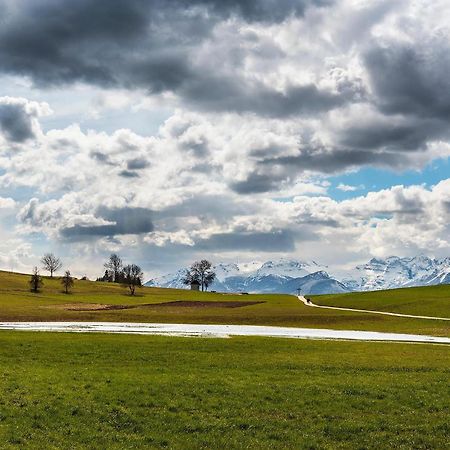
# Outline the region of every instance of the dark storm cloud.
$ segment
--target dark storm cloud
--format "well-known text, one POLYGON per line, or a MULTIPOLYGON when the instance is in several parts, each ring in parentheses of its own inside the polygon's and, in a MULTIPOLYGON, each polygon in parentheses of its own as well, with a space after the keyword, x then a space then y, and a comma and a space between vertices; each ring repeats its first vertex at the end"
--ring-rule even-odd
POLYGON ((317 149, 312 147, 299 150, 298 155, 268 158, 263 159, 258 162, 256 171, 250 173, 246 179, 242 181, 230 183, 230 188, 240 194, 264 193, 278 190, 288 181, 297 177, 299 173, 308 171, 331 174, 353 167, 368 165, 373 165, 388 168, 401 168, 407 156, 399 152, 366 150, 362 149, 317 149), (263 170, 262 174, 258 172, 259 167, 263 170))
POLYGON ((434 45, 428 45, 423 50, 418 43, 416 47, 403 45, 395 43, 385 47, 375 46, 366 52, 364 60, 369 73, 372 85, 376 95, 376 101, 384 112, 391 114, 396 113, 448 120, 450 116, 450 79, 448 75, 450 71, 450 47, 448 42, 435 42, 434 45))
POLYGON ((247 194, 267 192, 273 190, 278 189, 280 181, 282 181, 283 177, 266 174, 251 173, 245 180, 236 182, 230 183, 230 188, 234 191, 240 194, 247 194))
POLYGON ((347 148, 367 150, 374 149, 387 149, 393 151, 417 151, 422 149, 429 140, 435 139, 449 135, 447 128, 442 122, 429 119, 418 120, 414 118, 404 119, 402 124, 398 124, 387 121, 383 123, 374 122, 363 126, 356 124, 340 131, 338 137, 339 144, 343 147, 347 148))
POLYGON ((211 111, 221 111, 254 112, 262 116, 273 117, 286 117, 291 115, 310 114, 329 110, 343 105, 353 99, 353 93, 337 94, 318 89, 315 85, 311 84, 303 86, 290 86, 283 92, 276 91, 261 83, 254 82, 251 84, 239 78, 224 76, 215 76, 210 73, 207 77, 203 74, 184 83, 180 88, 181 95, 186 99, 196 104, 199 108, 211 111))
POLYGON ((24 105, 19 103, 0 103, 0 130, 10 142, 21 143, 34 137, 32 118, 25 110, 24 105))
POLYGON ((60 233, 62 237, 72 240, 82 240, 94 237, 111 237, 116 235, 149 233, 155 229, 151 218, 152 214, 150 210, 143 208, 130 208, 126 207, 116 209, 100 208, 97 212, 97 217, 107 220, 110 224, 94 226, 85 226, 81 224, 61 229, 60 233))
POLYGON ((328 173, 334 173, 350 167, 373 164, 388 167, 399 167, 404 159, 400 154, 382 151, 376 152, 372 151, 354 150, 343 149, 345 150, 339 150, 318 152, 306 150, 301 151, 298 156, 292 156, 269 159, 262 162, 262 164, 269 165, 280 165, 289 169, 294 170, 294 168, 307 171, 307 170, 328 173))
POLYGON ((130 170, 139 170, 147 168, 150 164, 145 158, 135 158, 128 161, 127 162, 127 169, 130 170))
POLYGON ((295 241, 293 233, 288 230, 280 230, 271 232, 241 232, 216 234, 207 239, 196 242, 196 250, 208 250, 233 251, 237 250, 248 251, 261 251, 268 252, 291 251, 295 250, 295 241))
POLYGON ((231 74, 218 74, 218 68, 193 64, 196 50, 209 35, 216 24, 233 16, 249 22, 279 22, 292 15, 302 15, 309 5, 323 6, 332 2, 324 0, 94 0, 63 1, 59 0, 18 0, 8 11, 0 29, 0 71, 29 76, 39 85, 61 85, 79 81, 107 87, 143 88, 154 94, 172 90, 190 103, 209 110, 250 111, 272 116, 283 116, 311 111, 320 111, 335 107, 346 101, 343 96, 321 91, 314 85, 289 87, 284 94, 262 85, 245 83, 238 70, 241 63, 237 60, 230 68, 231 74))

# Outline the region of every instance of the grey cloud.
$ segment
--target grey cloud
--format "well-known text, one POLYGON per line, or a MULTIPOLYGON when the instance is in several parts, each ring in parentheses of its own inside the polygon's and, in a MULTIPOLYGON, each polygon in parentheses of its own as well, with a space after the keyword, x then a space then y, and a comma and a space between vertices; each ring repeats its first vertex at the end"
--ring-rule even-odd
POLYGON ((349 127, 340 131, 337 136, 339 143, 342 147, 347 148, 366 150, 387 149, 391 151, 417 151, 423 148, 425 144, 429 141, 449 134, 446 126, 442 123, 427 119, 423 120, 411 119, 404 119, 401 124, 393 121, 386 121, 382 123, 374 123, 362 126, 357 124, 349 127))
POLYGON ((247 194, 267 192, 273 190, 277 189, 279 185, 283 178, 278 175, 266 174, 251 173, 245 180, 230 183, 230 188, 234 191, 240 194, 247 194))
POLYGON ((326 151, 316 152, 308 150, 303 150, 296 156, 283 157, 265 160, 261 164, 278 164, 291 169, 310 170, 325 173, 332 173, 343 170, 347 168, 372 164, 387 167, 399 167, 404 159, 400 154, 381 151, 380 152, 348 149, 336 149, 333 151, 326 151))
POLYGON ((263 84, 255 82, 251 84, 237 77, 223 76, 208 73, 207 77, 203 74, 185 80, 179 91, 184 98, 202 109, 210 111, 233 111, 242 113, 253 112, 266 117, 287 117, 292 115, 311 114, 326 111, 343 105, 352 100, 352 94, 348 92, 337 94, 319 89, 313 84, 301 86, 289 86, 284 93, 270 88, 263 84))
POLYGON ((196 248, 199 250, 209 250, 232 251, 238 250, 247 251, 277 252, 282 251, 293 251, 295 248, 295 241, 293 233, 288 230, 279 230, 271 232, 240 232, 216 234, 207 239, 196 242, 196 248))
POLYGON ((91 157, 97 161, 111 166, 115 166, 116 164, 111 161, 109 155, 106 154, 99 151, 92 151, 90 154, 91 157))
POLYGON ((246 82, 236 70, 239 64, 235 60, 233 74, 218 74, 218 67, 197 66, 193 62, 197 47, 208 37, 216 24, 233 16, 249 22, 280 22, 292 15, 302 15, 309 5, 326 6, 332 2, 325 0, 122 0, 80 0, 76 2, 51 0, 20 0, 10 9, 0 30, 0 71, 29 76, 39 85, 57 85, 81 81, 106 87, 144 88, 153 93, 168 91, 175 92, 193 105, 210 110, 224 111, 253 112, 269 116, 286 116, 294 114, 326 110, 341 105, 347 100, 344 95, 321 91, 315 85, 290 86, 284 94, 255 82, 246 82))
POLYGON ((366 52, 364 59, 376 96, 376 100, 383 111, 390 114, 397 113, 408 115, 413 114, 424 117, 430 117, 442 119, 450 119, 450 80, 448 76, 450 69, 450 48, 447 41, 429 43, 425 48, 421 48, 421 43, 411 46, 395 43, 384 47, 374 46, 366 52))
POLYGON ((119 174, 120 176, 126 178, 138 178, 139 176, 138 172, 126 170, 123 170, 119 172, 119 174))
POLYGON ((135 158, 128 161, 127 162, 127 169, 130 170, 139 170, 147 168, 149 166, 149 162, 145 159, 143 158, 135 158))
POLYGON ((25 142, 26 140, 34 138, 35 134, 33 129, 32 116, 26 112, 24 104, 18 103, 0 103, 0 129, 8 140, 12 142, 19 143, 25 142))
POLYGON ((407 157, 398 152, 350 149, 330 149, 309 147, 300 149, 297 155, 267 158, 261 160, 257 162, 255 171, 249 174, 246 180, 230 183, 230 188, 240 194, 260 193, 278 190, 283 184, 296 177, 302 172, 309 171, 331 174, 353 167, 368 165, 373 165, 388 168, 400 168, 405 162, 407 157), (262 168, 262 174, 257 171, 262 168))
POLYGON ((97 211, 97 217, 107 220, 112 224, 93 226, 85 226, 80 224, 64 228, 60 230, 60 234, 64 238, 72 240, 82 240, 94 237, 112 237, 116 235, 149 233, 154 230, 152 218, 152 211, 144 208, 132 208, 127 207, 115 209, 101 208, 97 211))

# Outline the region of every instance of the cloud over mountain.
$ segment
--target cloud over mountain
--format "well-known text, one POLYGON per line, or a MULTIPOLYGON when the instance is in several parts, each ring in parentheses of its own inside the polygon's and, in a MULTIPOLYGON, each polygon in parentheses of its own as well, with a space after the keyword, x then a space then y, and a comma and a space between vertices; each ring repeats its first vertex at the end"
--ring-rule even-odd
POLYGON ((432 253, 439 257, 449 250, 449 179, 444 170, 425 180, 410 179, 412 171, 431 172, 435 164, 444 166, 450 155, 449 6, 445 0, 433 2, 403 0, 363 2, 356 0, 78 0, 0 0, 0 82, 0 195, 15 202, 2 219, 12 241, 32 236, 81 254, 102 255, 111 250, 134 252, 143 261, 174 263, 174 258, 190 259, 205 253, 234 255, 308 253, 308 257, 324 256, 344 264, 374 255, 432 253), (398 182, 376 184, 343 179, 367 170, 378 170, 387 176, 408 173, 398 182), (363 186, 359 191, 347 186, 363 186))

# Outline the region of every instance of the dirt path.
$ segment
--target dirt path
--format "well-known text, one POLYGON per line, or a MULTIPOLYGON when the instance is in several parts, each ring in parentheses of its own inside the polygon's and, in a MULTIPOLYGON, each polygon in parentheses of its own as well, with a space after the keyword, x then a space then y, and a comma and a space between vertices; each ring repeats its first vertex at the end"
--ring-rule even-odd
POLYGON ((0 330, 44 331, 61 332, 73 332, 84 333, 88 332, 99 333, 109 333, 155 335, 194 337, 218 337, 223 338, 233 336, 255 336, 289 338, 306 339, 339 340, 350 340, 369 341, 450 344, 450 338, 421 335, 359 331, 299 328, 262 326, 232 325, 169 324, 153 323, 119 323, 97 322, 0 322, 0 330))
POLYGON ((299 300, 301 300, 306 306, 318 308, 345 311, 360 312, 365 313, 385 315, 391 316, 412 318, 432 320, 439 320, 450 321, 450 318, 446 318, 430 316, 413 315, 407 314, 395 313, 380 311, 360 309, 349 308, 317 305, 308 300, 303 296, 298 296, 299 300))

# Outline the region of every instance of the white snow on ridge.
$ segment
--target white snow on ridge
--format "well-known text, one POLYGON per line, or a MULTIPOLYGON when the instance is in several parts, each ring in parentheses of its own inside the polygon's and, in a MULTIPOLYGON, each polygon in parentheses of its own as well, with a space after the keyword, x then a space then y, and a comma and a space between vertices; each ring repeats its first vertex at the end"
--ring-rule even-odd
MULTIPOLYGON (((254 261, 250 263, 219 263, 214 267, 217 277, 210 289, 225 292, 236 292, 240 291, 266 293, 294 293, 297 288, 302 288, 302 292, 312 294, 320 294, 356 291, 363 291, 443 284, 450 284, 450 258, 434 259, 422 255, 411 258, 401 258, 394 256, 384 259, 374 258, 365 264, 357 266, 354 270, 346 273, 341 277, 331 276, 328 268, 313 261, 309 262, 283 258, 262 263, 254 261)), ((182 269, 177 272, 151 280, 145 285, 175 288, 188 288, 182 282, 186 269, 182 269)))
POLYGON ((283 258, 277 261, 270 261, 266 262, 256 271, 255 276, 262 276, 275 275, 294 278, 297 278, 305 276, 313 272, 319 271, 323 268, 314 262, 311 263, 283 258))

